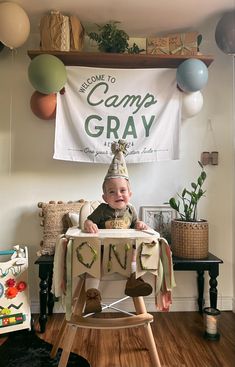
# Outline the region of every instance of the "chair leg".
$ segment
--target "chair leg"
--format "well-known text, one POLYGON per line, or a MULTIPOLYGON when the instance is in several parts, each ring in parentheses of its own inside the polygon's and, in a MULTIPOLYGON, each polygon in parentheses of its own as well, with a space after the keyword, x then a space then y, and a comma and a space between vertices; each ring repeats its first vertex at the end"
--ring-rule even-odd
MULTIPOLYGON (((64 317, 58 334, 54 343, 51 351, 50 356, 52 359, 55 358, 55 357, 57 353, 64 334, 66 328, 67 322, 66 317, 64 317)), ((84 296, 82 297, 83 303, 82 305, 80 299, 79 301, 79 296, 84 293, 84 279, 82 278, 80 278, 78 282, 77 286, 74 293, 74 298, 75 304, 74 308, 76 309, 77 303, 80 305, 80 309, 82 309, 85 301, 84 298, 84 296)))
MULTIPOLYGON (((143 327, 143 328, 145 335, 146 343, 146 347, 148 348, 152 365, 152 367, 161 367, 161 365, 156 346, 151 327, 150 323, 147 324, 147 325, 143 327)), ((145 313, 147 312, 143 297, 135 297, 137 298, 133 298, 133 300, 135 308, 137 314, 145 313)))
POLYGON ((62 322, 62 324, 59 331, 58 335, 57 335, 55 343, 53 345, 52 349, 50 353, 50 357, 53 359, 54 359, 56 355, 59 348, 60 343, 64 334, 64 333, 66 326, 67 322, 65 316, 62 322))
POLYGON ((67 365, 70 353, 76 333, 77 329, 77 326, 72 324, 67 324, 67 330, 68 330, 66 334, 66 340, 64 344, 58 367, 66 367, 67 365))

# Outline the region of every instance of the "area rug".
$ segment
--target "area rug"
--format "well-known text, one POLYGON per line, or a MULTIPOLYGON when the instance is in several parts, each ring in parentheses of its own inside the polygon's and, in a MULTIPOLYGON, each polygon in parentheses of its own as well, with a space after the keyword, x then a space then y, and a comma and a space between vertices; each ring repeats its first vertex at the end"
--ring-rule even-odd
MULTIPOLYGON (((60 348, 55 359, 50 359, 50 352, 52 348, 52 345, 42 340, 36 335, 34 331, 23 330, 21 331, 9 333, 9 336, 6 342, 0 346, 0 367, 57 367, 60 359, 61 352, 60 348)), ((91 367, 87 360, 82 357, 75 354, 74 353, 70 353, 69 361, 68 362, 67 367, 91 367)))

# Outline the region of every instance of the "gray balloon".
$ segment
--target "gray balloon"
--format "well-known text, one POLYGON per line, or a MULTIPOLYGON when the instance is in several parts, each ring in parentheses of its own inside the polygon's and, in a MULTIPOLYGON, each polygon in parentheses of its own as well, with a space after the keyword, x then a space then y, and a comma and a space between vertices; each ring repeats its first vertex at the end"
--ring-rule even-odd
POLYGON ((217 45, 224 53, 229 54, 235 54, 235 9, 234 11, 225 13, 219 21, 216 27, 215 34, 215 38, 217 45))

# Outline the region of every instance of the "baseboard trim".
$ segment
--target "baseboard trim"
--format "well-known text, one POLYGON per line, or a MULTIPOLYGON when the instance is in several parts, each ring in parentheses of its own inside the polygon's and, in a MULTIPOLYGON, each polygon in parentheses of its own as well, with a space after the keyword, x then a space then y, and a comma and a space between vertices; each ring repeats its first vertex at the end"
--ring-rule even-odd
POLYGON ((235 314, 235 298, 233 298, 232 301, 232 310, 235 314))
MULTIPOLYGON (((170 307, 170 311, 175 312, 179 312, 196 311, 198 310, 197 299, 193 297, 175 297, 170 307)), ((218 296, 217 304, 217 308, 222 311, 231 311, 235 312, 235 298, 226 296, 224 297, 218 296)), ((125 311, 134 312, 134 306, 131 298, 129 298, 123 302, 119 305, 114 305, 122 309, 125 311)), ((148 312, 156 312, 157 310, 155 303, 155 298, 150 296, 145 298, 145 302, 148 312)), ((39 302, 35 300, 31 300, 31 313, 39 313, 40 308, 39 306, 39 302)), ((56 313, 64 313, 65 311, 64 307, 59 302, 55 304, 53 312, 56 313)), ((115 298, 106 299, 102 300, 104 304, 110 304, 118 300, 115 298)), ((205 299, 205 306, 209 306, 209 299, 205 299)), ((106 311, 110 312, 113 309, 108 308, 106 311)))

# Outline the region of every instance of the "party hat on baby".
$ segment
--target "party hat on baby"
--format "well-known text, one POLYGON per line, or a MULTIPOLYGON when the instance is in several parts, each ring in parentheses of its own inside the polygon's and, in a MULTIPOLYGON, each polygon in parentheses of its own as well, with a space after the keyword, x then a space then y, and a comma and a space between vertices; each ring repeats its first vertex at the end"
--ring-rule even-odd
POLYGON ((117 142, 113 142, 111 146, 111 150, 114 155, 114 156, 110 165, 107 173, 105 177, 105 180, 112 178, 116 178, 120 177, 129 180, 128 172, 125 160, 125 156, 127 152, 127 144, 124 140, 120 140, 117 142))

